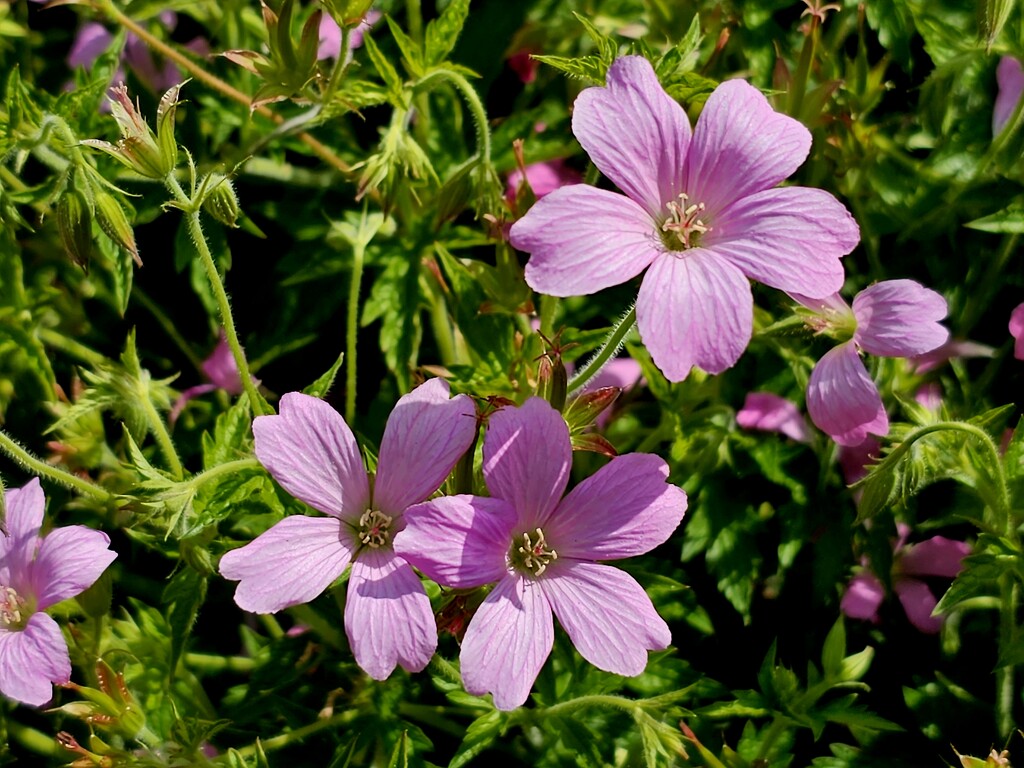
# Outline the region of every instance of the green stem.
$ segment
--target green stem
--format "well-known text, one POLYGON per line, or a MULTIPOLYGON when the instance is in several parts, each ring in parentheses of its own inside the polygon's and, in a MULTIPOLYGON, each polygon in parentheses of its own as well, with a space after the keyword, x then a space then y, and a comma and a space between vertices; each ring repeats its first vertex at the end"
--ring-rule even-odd
POLYGON ((147 393, 143 393, 140 398, 144 412, 145 412, 150 430, 155 438, 175 480, 180 481, 184 478, 185 471, 166 426, 162 418, 153 404, 147 393))
POLYGON ((430 299, 429 315, 434 337, 438 347, 438 353, 443 365, 450 366, 458 363, 459 359, 456 355, 454 333, 448 313, 447 302, 438 282, 428 273, 425 279, 430 286, 427 293, 430 299))
POLYGON ((276 640, 284 637, 285 633, 276 618, 271 614, 258 614, 259 621, 264 627, 271 638, 276 640))
POLYGON ((195 476, 191 479, 190 484, 193 488, 197 488, 208 481, 223 474, 249 469, 256 469, 262 466, 256 458, 245 458, 224 463, 211 468, 195 476))
POLYGON ((68 752, 61 748, 53 737, 8 718, 5 724, 7 732, 11 740, 19 744, 26 749, 37 754, 53 758, 66 758, 70 756, 68 752))
POLYGON ((202 673, 216 673, 227 671, 241 673, 248 673, 255 669, 257 663, 252 657, 229 656, 225 657, 214 654, 192 653, 185 653, 185 664, 195 671, 202 673))
POLYGON ((174 176, 169 174, 165 180, 166 185, 185 212, 190 235, 195 245, 218 305, 227 342, 232 353, 253 412, 256 416, 271 413, 264 406, 264 401, 257 391, 245 356, 238 339, 228 297, 222 280, 202 230, 199 213, 174 176))
POLYGON ((341 81, 344 73, 348 68, 348 56, 350 41, 351 28, 347 26, 341 26, 341 36, 339 53, 329 80, 321 96, 321 103, 325 104, 329 102, 341 81))
POLYGON ((25 469, 85 495, 90 496, 102 502, 109 502, 113 500, 114 496, 103 488, 74 474, 50 465, 32 455, 0 429, 0 450, 25 469))
MULTIPOLYGON (((1004 573, 1000 579, 1000 594, 1001 600, 1000 617, 999 656, 1004 658, 1016 648, 1019 643, 1018 635, 1017 616, 1019 597, 1019 587, 1012 574, 1004 573)), ((1014 727, 1013 711, 1016 694, 1014 685, 1015 673, 1015 664, 1007 663, 996 670, 997 689, 996 712, 998 734, 1005 739, 1011 735, 1014 727)))
POLYGON ((571 392, 579 388, 597 373, 621 348, 628 334, 632 329, 636 321, 636 310, 634 305, 628 311, 613 327, 612 331, 602 346, 573 377, 568 383, 567 392, 571 392))
POLYGON ((543 717, 571 713, 589 707, 608 707, 622 710, 632 714, 640 705, 636 701, 619 696, 594 694, 580 697, 538 710, 518 710, 522 712, 531 712, 543 717))
POLYGON ((755 763, 759 762, 764 764, 768 764, 768 755, 772 747, 776 741, 785 731, 788 726, 786 719, 782 716, 776 715, 765 734, 761 739, 761 743, 758 752, 758 759, 755 763))
MULTIPOLYGON (((298 728, 290 732, 260 742, 261 750, 268 751, 280 749, 294 743, 299 742, 307 737, 324 730, 329 729, 352 722, 360 716, 360 710, 353 708, 298 728)), ((235 750, 241 757, 249 757, 256 754, 257 750, 256 745, 251 745, 235 750)))
POLYGON ((39 338, 45 345, 61 351, 94 368, 108 362, 106 357, 77 341, 50 328, 39 328, 37 334, 39 338))
POLYGON ((421 0, 406 0, 407 22, 410 37, 418 43, 423 44, 423 23, 421 5, 421 0))
POLYGON ((429 86, 434 80, 447 80, 461 93, 472 114, 477 134, 477 154, 484 166, 491 167, 491 135, 487 115, 480 97, 468 81, 460 73, 439 67, 423 77, 416 83, 415 87, 429 86))
POLYGON ((354 424, 357 392, 357 342, 358 338, 359 302, 366 244, 360 236, 353 245, 353 256, 352 271, 348 301, 346 327, 346 355, 344 363, 346 370, 345 419, 350 427, 354 424))

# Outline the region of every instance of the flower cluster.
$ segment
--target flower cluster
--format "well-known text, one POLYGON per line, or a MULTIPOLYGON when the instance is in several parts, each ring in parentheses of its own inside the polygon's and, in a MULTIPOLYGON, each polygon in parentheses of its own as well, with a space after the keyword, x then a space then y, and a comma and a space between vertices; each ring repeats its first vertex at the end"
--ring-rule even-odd
POLYGON ((462 670, 467 691, 494 694, 496 707, 507 709, 523 704, 552 646, 554 612, 583 656, 602 669, 626 675, 638 675, 646 665, 646 651, 668 647, 671 633, 638 583, 622 571, 600 563, 644 553, 664 542, 681 521, 686 508, 686 493, 667 482, 668 467, 658 456, 639 454, 618 457, 564 496, 573 454, 568 429, 561 415, 539 397, 490 415, 484 442, 484 477, 492 496, 445 496, 427 501, 474 441, 477 429, 475 406, 467 396, 450 397, 446 382, 434 378, 400 399, 386 426, 374 480, 370 482, 353 435, 343 418, 322 400, 293 392, 282 397, 280 415, 258 417, 254 423, 257 457, 287 491, 329 517, 289 516, 250 543, 223 556, 219 569, 226 578, 239 581, 234 600, 247 611, 272 612, 313 599, 352 565, 345 611, 345 628, 357 663, 374 679, 386 679, 398 664, 410 671, 423 670, 437 646, 437 632, 429 601, 412 565, 444 587, 473 588, 495 585, 470 623, 462 649, 462 670))

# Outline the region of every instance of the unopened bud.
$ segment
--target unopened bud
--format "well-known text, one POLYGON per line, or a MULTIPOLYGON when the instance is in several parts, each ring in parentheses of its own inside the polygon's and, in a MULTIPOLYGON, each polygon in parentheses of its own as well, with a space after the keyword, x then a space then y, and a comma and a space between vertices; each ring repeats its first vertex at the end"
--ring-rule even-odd
POLYGON ((93 251, 92 224, 92 212, 90 203, 86 196, 72 185, 69 185, 57 204, 57 224, 60 237, 66 252, 79 266, 88 269, 93 251))
POLYGON ((212 173, 206 178, 207 191, 202 203, 203 209, 212 217, 219 222, 231 227, 238 227, 237 221, 241 212, 237 197, 230 179, 222 174, 218 173, 212 173))
POLYGON ((566 421, 572 431, 582 430, 593 423, 602 412, 612 405, 622 392, 621 388, 614 386, 608 386, 585 392, 580 395, 570 402, 564 413, 566 421))
POLYGON ((540 359, 538 367, 538 387, 537 394, 545 399, 557 410, 561 412, 565 405, 567 392, 568 375, 560 354, 545 354, 540 359))
POLYGON ((142 267, 142 262, 136 244, 134 233, 120 202, 111 194, 97 185, 94 189, 95 212, 97 220, 105 234, 116 243, 130 253, 137 266, 142 267))

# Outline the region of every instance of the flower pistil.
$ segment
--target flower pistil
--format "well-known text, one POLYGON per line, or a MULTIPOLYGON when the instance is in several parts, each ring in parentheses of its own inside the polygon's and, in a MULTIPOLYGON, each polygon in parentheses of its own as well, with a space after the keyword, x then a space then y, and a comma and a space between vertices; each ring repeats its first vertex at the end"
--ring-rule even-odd
POLYGON ((23 611, 26 605, 26 600, 12 587, 0 585, 0 628, 14 630, 22 628, 25 615, 23 611))
POLYGON ((680 193, 677 200, 673 200, 666 203, 669 213, 669 218, 664 221, 661 227, 663 233, 674 233, 675 239, 670 235, 663 235, 663 241, 670 250, 685 250, 699 245, 700 237, 712 229, 700 217, 707 208, 703 202, 689 203, 689 196, 685 193, 680 193))
POLYGON ((358 520, 358 538, 362 545, 377 549, 390 543, 392 517, 384 514, 378 510, 368 508, 358 520))
POLYGON ((556 560, 558 556, 556 551, 547 544, 542 528, 537 527, 533 535, 528 532, 524 532, 521 537, 521 544, 517 543, 519 539, 514 539, 509 554, 510 562, 515 569, 536 577, 541 576, 552 561, 556 560))

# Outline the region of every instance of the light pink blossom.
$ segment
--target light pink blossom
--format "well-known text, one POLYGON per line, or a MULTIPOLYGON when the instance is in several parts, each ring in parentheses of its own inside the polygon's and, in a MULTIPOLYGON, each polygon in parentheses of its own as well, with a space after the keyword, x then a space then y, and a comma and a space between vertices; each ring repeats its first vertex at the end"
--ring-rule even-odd
POLYGON ((891 280, 878 283, 860 292, 854 299, 852 308, 838 294, 822 299, 812 299, 794 294, 794 298, 817 313, 808 323, 822 331, 835 331, 853 337, 829 351, 819 360, 811 374, 807 389, 807 408, 812 421, 840 445, 851 446, 862 443, 869 433, 882 436, 889 432, 888 418, 878 390, 860 357, 860 350, 879 356, 908 357, 924 353, 946 343, 949 333, 939 322, 947 315, 947 303, 941 295, 911 280, 891 280))
MULTIPOLYGON (((169 419, 172 423, 177 420, 188 401, 204 394, 218 390, 223 390, 233 396, 239 395, 244 389, 240 373, 232 352, 222 330, 217 344, 200 366, 208 382, 190 387, 183 391, 175 402, 169 414, 169 419)), ((253 381, 259 384, 258 380, 253 377, 253 381)))
POLYGON ((69 653, 59 625, 44 611, 60 601, 76 596, 91 586, 117 556, 109 547, 109 539, 105 533, 78 525, 56 528, 44 537, 39 536, 44 518, 45 497, 37 478, 18 489, 8 489, 5 494, 9 535, 0 534, 0 694, 31 706, 42 706, 52 698, 52 684, 64 684, 70 681, 71 668, 69 653))
POLYGON ((994 357, 995 349, 991 346, 967 340, 949 338, 950 340, 929 352, 909 358, 913 372, 919 375, 927 373, 954 359, 960 359, 978 357, 994 357))
POLYGON ((658 366, 672 382, 685 379, 693 365, 716 374, 735 364, 751 337, 753 304, 749 278, 786 291, 818 297, 836 292, 843 282, 842 256, 852 251, 859 239, 859 228, 843 205, 825 191, 800 187, 776 187, 807 158, 812 136, 798 121, 775 112, 760 91, 741 80, 725 81, 710 95, 693 132, 684 109, 663 90, 649 62, 636 55, 615 60, 607 74, 607 87, 586 88, 575 101, 572 130, 595 164, 625 195, 580 184, 561 188, 544 197, 510 229, 511 244, 531 254, 525 274, 531 288, 555 296, 587 295, 632 279, 646 270, 635 306, 640 334, 658 366))
MULTIPOLYGON (((955 578, 962 569, 962 559, 970 553, 970 547, 966 543, 941 536, 935 536, 914 545, 906 546, 909 530, 907 526, 899 525, 899 537, 894 546, 892 586, 910 622, 922 633, 935 634, 941 629, 943 617, 931 615, 938 601, 923 578, 937 577, 947 579, 955 578)), ((842 599, 840 609, 848 617, 878 622, 878 611, 885 597, 885 588, 879 579, 866 567, 852 578, 842 599)))
MULTIPOLYGON (((535 197, 539 199, 562 187, 582 183, 582 175, 577 171, 569 166, 561 159, 533 163, 525 166, 525 179, 535 197)), ((505 194, 507 200, 515 200, 518 189, 524 178, 523 171, 516 169, 509 174, 505 194)))
MULTIPOLYGON (((329 14, 325 13, 321 16, 319 28, 319 44, 317 58, 321 60, 329 58, 336 59, 340 53, 341 45, 341 29, 329 14)), ((381 11, 373 9, 366 14, 359 24, 352 28, 349 37, 348 55, 351 59, 351 53, 362 46, 365 33, 384 16, 381 11)))
POLYGON ((997 69, 997 84, 998 88, 992 116, 992 130, 993 136, 997 135, 1009 121, 1019 102, 1024 91, 1024 71, 1020 60, 1013 57, 1005 56, 1000 59, 997 69))
POLYGON ((328 517, 288 516, 246 546, 223 555, 219 570, 226 578, 239 581, 234 600, 244 610, 267 614, 314 599, 352 564, 345 610, 345 629, 357 664, 376 680, 386 679, 398 664, 410 671, 423 670, 436 649, 437 635, 430 602, 418 577, 392 547, 393 536, 405 526, 405 508, 426 498, 437 489, 472 442, 476 431, 475 405, 465 394, 450 398, 448 384, 440 379, 431 379, 400 399, 386 424, 372 490, 356 440, 342 416, 322 400, 296 392, 283 395, 279 415, 256 417, 253 427, 257 457, 283 489, 328 517))
POLYGON ((1020 304, 1012 311, 1008 327, 1010 333, 1015 340, 1014 351, 1014 357, 1020 360, 1024 360, 1024 303, 1020 304))
POLYGON ((598 563, 642 554, 665 542, 681 521, 686 508, 686 493, 667 482, 668 468, 662 458, 644 453, 618 456, 563 497, 571 468, 572 452, 568 429, 560 414, 540 398, 532 398, 519 408, 505 408, 491 416, 484 442, 484 476, 492 498, 464 495, 437 498, 408 509, 405 529, 396 536, 395 550, 437 583, 456 588, 475 588, 497 581, 470 622, 462 644, 461 668, 465 689, 474 695, 493 694, 495 706, 506 711, 524 703, 553 645, 553 613, 583 657, 600 669, 627 676, 639 675, 647 664, 647 651, 667 648, 671 641, 670 631, 639 584, 622 570, 598 563))
POLYGON ((795 404, 775 394, 766 392, 747 393, 743 408, 735 414, 737 423, 741 428, 781 433, 798 442, 810 443, 810 431, 804 418, 795 404))

